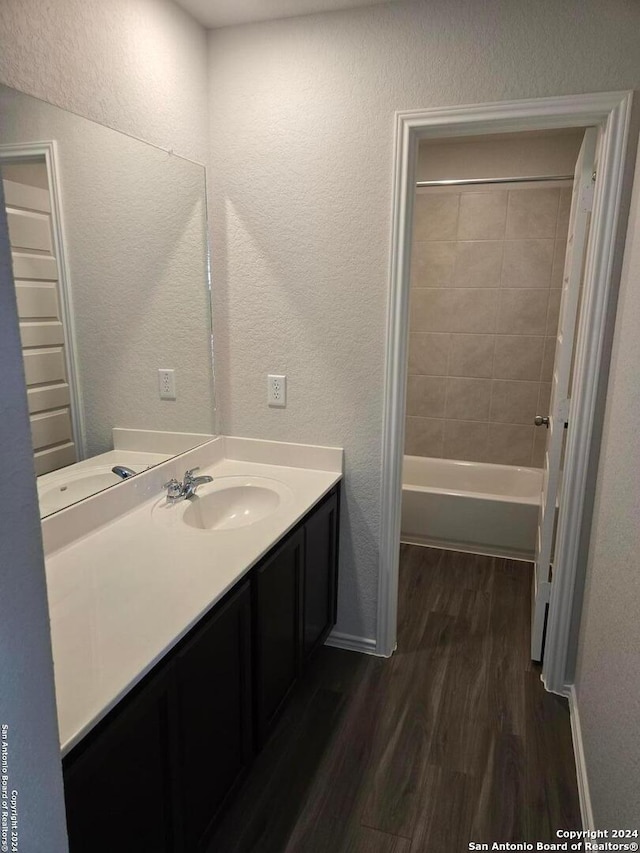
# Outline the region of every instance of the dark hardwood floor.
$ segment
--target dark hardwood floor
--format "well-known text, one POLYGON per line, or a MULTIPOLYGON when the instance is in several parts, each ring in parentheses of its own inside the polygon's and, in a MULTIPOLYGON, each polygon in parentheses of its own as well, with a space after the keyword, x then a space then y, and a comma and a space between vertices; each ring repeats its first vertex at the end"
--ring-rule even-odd
POLYGON ((398 651, 389 660, 324 647, 293 698, 214 837, 208 853, 455 853, 468 850, 469 841, 551 841, 559 828, 581 828, 567 701, 544 691, 537 668, 529 659, 531 565, 507 560, 403 545, 401 551, 398 651))

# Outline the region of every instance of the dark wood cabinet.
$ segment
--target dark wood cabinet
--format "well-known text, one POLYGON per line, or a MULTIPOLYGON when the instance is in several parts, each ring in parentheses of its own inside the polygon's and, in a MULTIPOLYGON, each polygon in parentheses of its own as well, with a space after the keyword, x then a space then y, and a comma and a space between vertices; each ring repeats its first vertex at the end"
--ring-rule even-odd
POLYGON ((70 852, 75 853, 98 853, 116 850, 134 853, 197 853, 205 848, 208 834, 217 814, 251 763, 253 752, 252 740, 250 584, 245 581, 225 598, 158 668, 133 691, 63 762, 70 852))
POLYGON ((252 758, 250 591, 248 583, 244 583, 221 607, 216 609, 204 628, 176 654, 174 666, 175 723, 173 727, 179 784, 179 814, 185 851, 200 851, 218 812, 242 777, 252 758))
POLYGON ((317 646, 323 644, 336 621, 337 597, 338 522, 338 494, 335 490, 316 509, 304 525, 305 542, 304 549, 302 654, 303 660, 307 659, 317 646))
POLYGON ((94 733, 74 751, 73 762, 65 762, 64 778, 70 851, 106 853, 116 850, 129 853, 169 853, 175 849, 173 812, 175 803, 169 744, 170 680, 165 672, 146 685, 144 692, 124 701, 117 717, 94 733))
POLYGON ((251 764, 255 749, 263 745, 290 691, 313 650, 322 643, 335 623, 339 494, 338 485, 252 569, 106 718, 63 759, 70 853, 99 853, 116 850, 126 853, 204 853, 214 822, 251 764))
POLYGON ((301 626, 301 594, 304 536, 303 528, 288 536, 256 569, 253 577, 255 686, 256 702, 256 732, 259 745, 264 742, 286 696, 296 680, 299 670, 299 641, 301 626))

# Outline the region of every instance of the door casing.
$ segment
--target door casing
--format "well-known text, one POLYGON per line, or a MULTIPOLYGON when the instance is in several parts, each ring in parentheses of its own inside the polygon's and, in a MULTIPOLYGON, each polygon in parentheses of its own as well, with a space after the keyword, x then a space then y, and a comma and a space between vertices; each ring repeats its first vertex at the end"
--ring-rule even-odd
POLYGON ((602 364, 612 284, 615 249, 631 111, 632 91, 620 91, 397 112, 395 118, 393 205, 387 322, 381 491, 381 534, 376 655, 391 656, 396 646, 400 525, 407 361, 411 245, 418 144, 421 139, 458 137, 537 130, 598 126, 602 132, 588 252, 585 267, 584 296, 579 319, 573 391, 569 416, 572 426, 568 437, 562 482, 563 504, 559 516, 556 547, 556 566, 550 600, 542 678, 549 691, 567 694, 566 670, 570 649, 570 632, 589 465, 593 450, 599 373, 602 364))
POLYGON ((86 440, 79 375, 75 328, 69 270, 66 253, 62 211, 60 182, 56 142, 51 140, 0 145, 0 163, 26 162, 36 159, 44 160, 48 175, 54 248, 58 267, 59 296, 63 322, 66 367, 71 401, 71 417, 73 434, 78 460, 86 459, 86 440))

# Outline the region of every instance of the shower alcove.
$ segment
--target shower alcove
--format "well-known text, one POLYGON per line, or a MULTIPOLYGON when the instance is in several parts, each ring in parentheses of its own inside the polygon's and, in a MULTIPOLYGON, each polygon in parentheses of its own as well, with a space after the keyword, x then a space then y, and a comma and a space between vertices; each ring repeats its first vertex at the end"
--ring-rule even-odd
POLYGON ((402 541, 533 560, 547 430, 534 426, 534 418, 548 413, 574 171, 584 129, 422 141, 419 150, 413 226, 402 520, 402 541))

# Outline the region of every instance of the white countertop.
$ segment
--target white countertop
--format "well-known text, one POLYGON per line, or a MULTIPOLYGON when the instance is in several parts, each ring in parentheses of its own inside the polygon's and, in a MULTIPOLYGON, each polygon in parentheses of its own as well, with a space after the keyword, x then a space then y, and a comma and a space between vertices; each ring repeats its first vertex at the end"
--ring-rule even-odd
MULTIPOLYGON (((118 486, 79 504, 62 512, 45 533, 47 580, 61 749, 64 755, 160 660, 241 577, 341 479, 342 453, 339 449, 310 448, 305 455, 304 446, 221 438, 139 476, 118 486), (177 522, 180 504, 158 512, 163 497, 156 485, 192 463, 194 458, 201 469, 198 473, 214 476, 266 477, 284 484, 289 497, 269 516, 246 528, 210 531, 195 530, 177 522), (100 517, 100 499, 107 510, 122 491, 125 506, 139 496, 137 504, 94 530, 81 529, 89 515, 100 517), (68 535, 75 518, 79 519, 79 538, 68 535), (291 465, 246 460, 259 458, 280 461, 291 458, 291 465), (65 536, 51 533, 54 524, 65 523, 65 536), (306 458, 313 465, 323 465, 334 470, 301 467, 306 458), (202 464, 208 451, 213 461, 202 464)), ((198 493, 204 496, 213 485, 200 487, 198 493)))

